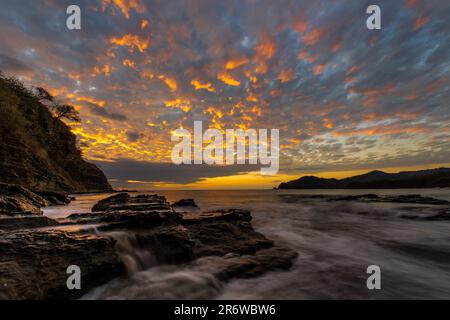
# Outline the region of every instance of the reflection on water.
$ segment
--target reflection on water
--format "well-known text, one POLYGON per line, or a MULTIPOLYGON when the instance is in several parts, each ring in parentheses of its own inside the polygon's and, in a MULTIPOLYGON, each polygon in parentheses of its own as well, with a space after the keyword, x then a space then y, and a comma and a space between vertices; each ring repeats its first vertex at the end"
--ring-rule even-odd
MULTIPOLYGON (((184 198, 194 198, 202 210, 237 207, 252 210, 254 227, 270 238, 287 244, 299 252, 299 257, 291 270, 287 272, 272 272, 258 278, 234 281, 227 284, 219 284, 212 274, 207 272, 198 273, 194 267, 189 265, 173 267, 159 266, 140 271, 127 278, 118 279, 90 293, 86 298, 181 298, 258 299, 363 298, 450 298, 450 221, 421 221, 398 218, 408 212, 425 212, 429 209, 425 206, 379 203, 339 202, 328 202, 322 199, 307 199, 295 196, 303 194, 356 194, 375 193, 381 195, 420 194, 450 201, 449 189, 429 189, 423 190, 311 190, 219 191, 157 191, 172 202, 184 198), (373 264, 380 265, 382 274, 380 290, 371 291, 366 288, 366 267, 373 264)), ((59 208, 45 213, 52 216, 61 216, 68 209, 71 213, 88 206, 87 201, 95 202, 102 196, 81 197, 68 208, 59 208)), ((203 263, 208 264, 207 258, 203 263)))

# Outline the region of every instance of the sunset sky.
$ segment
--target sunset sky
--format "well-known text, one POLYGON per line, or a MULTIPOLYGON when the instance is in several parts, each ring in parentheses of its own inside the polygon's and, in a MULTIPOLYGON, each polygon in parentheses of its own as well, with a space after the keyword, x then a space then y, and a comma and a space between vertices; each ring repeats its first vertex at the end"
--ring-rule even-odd
POLYGON ((75 105, 83 122, 70 125, 82 143, 85 158, 101 167, 113 185, 130 188, 270 188, 284 181, 311 174, 327 177, 342 177, 375 169, 397 171, 450 165, 450 0, 397 0, 376 1, 350 0, 297 1, 227 0, 158 1, 130 0, 65 1, 49 0, 1 0, 0 5, 0 68, 6 75, 14 75, 28 85, 45 87, 60 101, 75 105), (178 166, 171 164, 171 132, 180 127, 192 129, 194 120, 203 120, 203 125, 220 129, 253 128, 280 128, 280 170, 277 176, 260 177, 259 167, 242 165, 216 167, 204 165, 178 166), (78 4, 82 11, 82 30, 67 30, 65 9, 71 4, 78 4), (368 30, 366 9, 369 4, 379 4, 382 11, 382 30, 368 30))

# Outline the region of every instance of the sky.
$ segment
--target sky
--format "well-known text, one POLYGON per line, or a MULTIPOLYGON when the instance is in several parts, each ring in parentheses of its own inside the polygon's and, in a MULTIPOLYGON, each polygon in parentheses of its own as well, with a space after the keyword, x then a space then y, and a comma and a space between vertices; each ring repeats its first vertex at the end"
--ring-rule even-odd
POLYGON ((271 188, 282 182, 305 175, 340 178, 377 169, 393 172, 450 165, 450 1, 446 0, 370 0, 290 0, 176 0, 68 0, 1 0, 0 5, 0 69, 5 74, 17 77, 28 85, 46 87, 58 101, 74 105, 83 119, 79 124, 68 123, 78 138, 85 158, 101 167, 114 187, 136 188, 215 189, 271 188), (206 165, 176 165, 171 164, 172 132, 180 127, 192 130, 194 120, 202 120, 204 128, 233 129, 280 129, 280 170, 276 176, 261 176, 257 165, 210 166, 206 165), (373 3, 381 7, 381 30, 368 30, 366 8, 373 3), (81 8, 81 30, 68 30, 66 8, 75 3, 81 8))

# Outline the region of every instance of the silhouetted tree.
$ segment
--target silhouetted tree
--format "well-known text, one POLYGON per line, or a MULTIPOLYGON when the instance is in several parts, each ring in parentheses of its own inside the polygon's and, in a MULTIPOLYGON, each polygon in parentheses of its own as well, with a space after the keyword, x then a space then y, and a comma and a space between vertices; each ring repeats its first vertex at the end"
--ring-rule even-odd
POLYGON ((36 95, 39 100, 47 100, 51 102, 55 101, 54 100, 54 98, 48 91, 41 87, 37 87, 36 89, 37 93, 36 95))
POLYGON ((51 111, 54 115, 56 119, 61 119, 63 118, 69 120, 69 121, 80 122, 81 120, 78 113, 73 106, 65 104, 61 105, 56 104, 50 107, 51 111))

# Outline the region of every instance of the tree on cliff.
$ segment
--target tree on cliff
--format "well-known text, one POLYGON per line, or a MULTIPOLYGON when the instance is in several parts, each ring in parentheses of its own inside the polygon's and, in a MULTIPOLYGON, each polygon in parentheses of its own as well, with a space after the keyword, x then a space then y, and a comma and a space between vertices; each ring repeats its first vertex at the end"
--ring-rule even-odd
POLYGON ((62 118, 75 122, 80 122, 81 120, 78 113, 73 106, 65 104, 61 105, 57 104, 54 105, 49 107, 49 109, 56 119, 62 119, 62 118))
POLYGON ((74 107, 70 105, 66 104, 60 104, 56 103, 54 98, 48 91, 41 87, 37 87, 35 90, 35 94, 38 99, 45 105, 46 105, 49 110, 56 119, 66 119, 70 121, 76 122, 80 122, 81 120, 78 113, 74 107))

